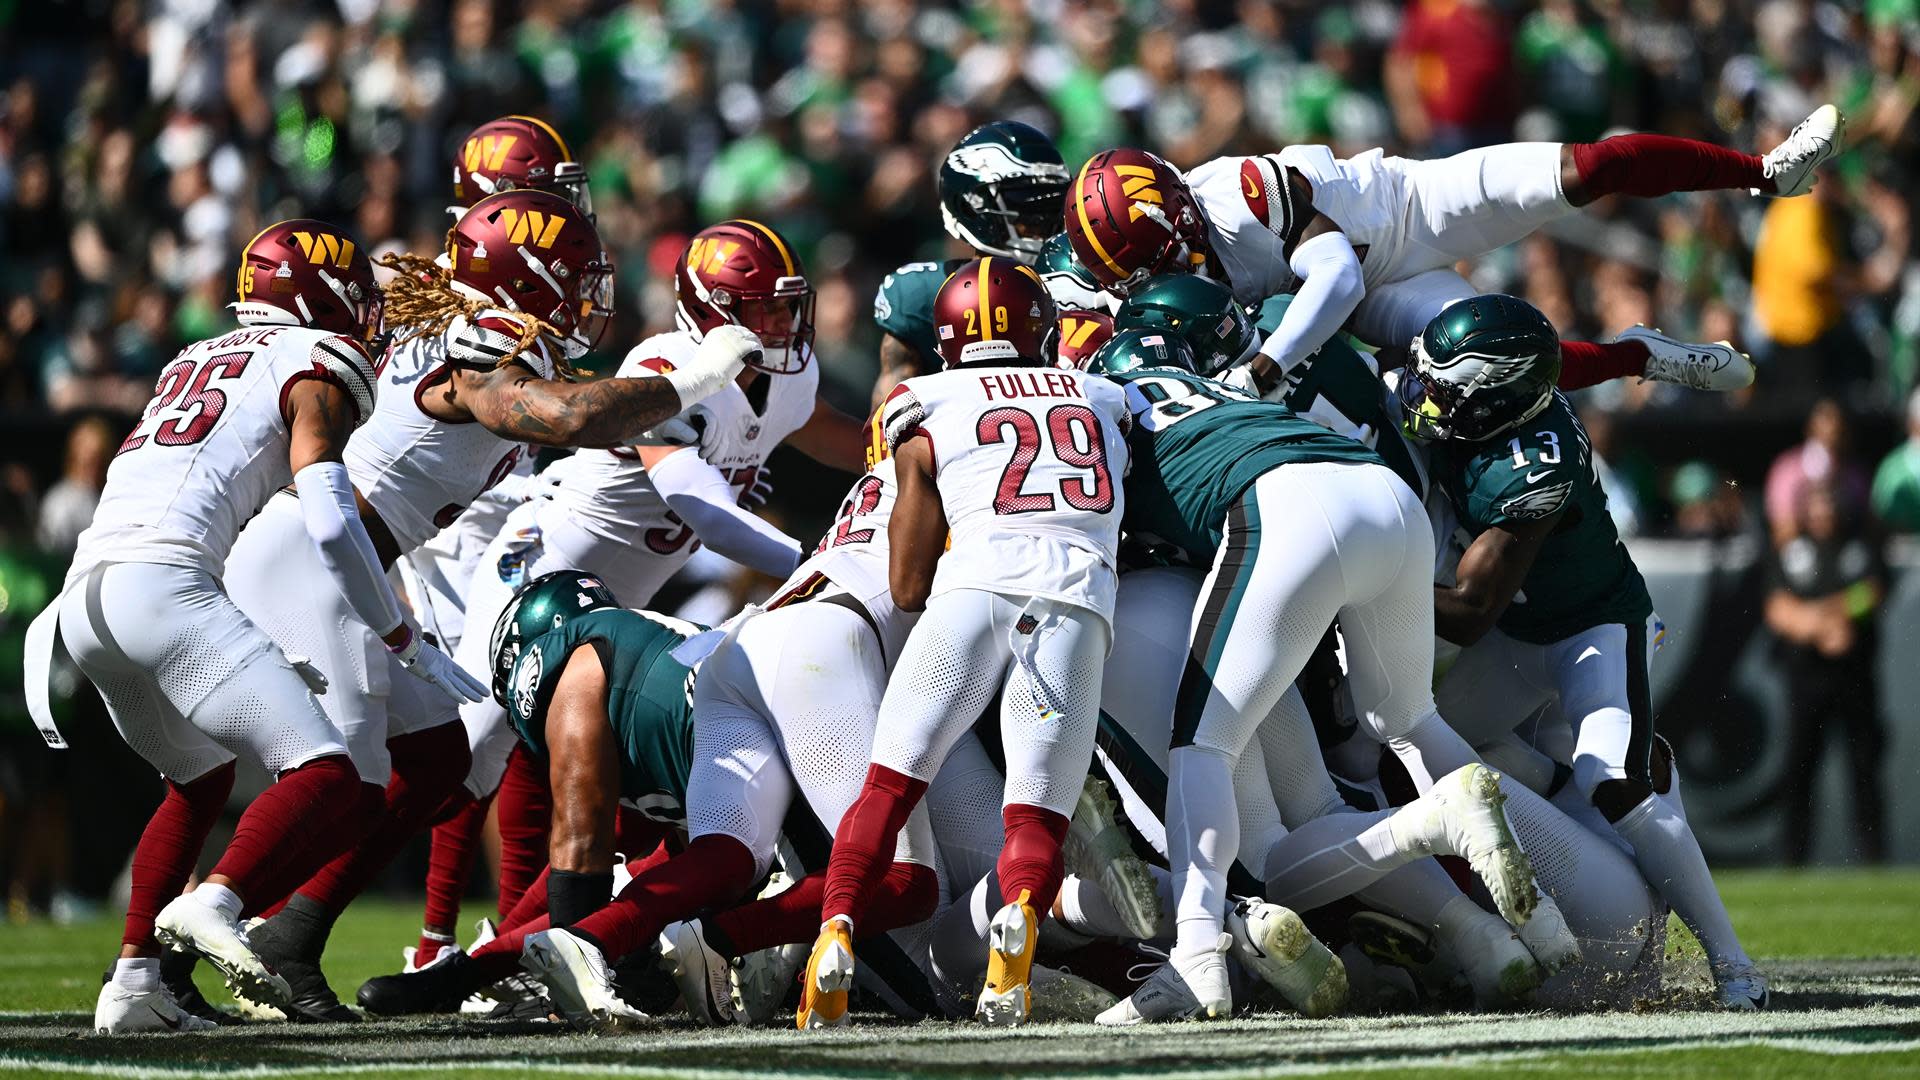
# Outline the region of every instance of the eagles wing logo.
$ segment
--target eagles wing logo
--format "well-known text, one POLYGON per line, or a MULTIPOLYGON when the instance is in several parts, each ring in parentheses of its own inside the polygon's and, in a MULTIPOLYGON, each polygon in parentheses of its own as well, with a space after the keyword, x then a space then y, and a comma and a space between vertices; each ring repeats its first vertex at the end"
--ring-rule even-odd
POLYGON ((541 651, 537 644, 529 648, 518 661, 514 673, 513 685, 511 689, 515 711, 522 717, 530 719, 534 712, 535 698, 541 672, 541 651))
POLYGON ((1564 506, 1572 490, 1573 482, 1569 480, 1562 483, 1529 490, 1509 500, 1500 507, 1500 512, 1510 519, 1535 520, 1550 517, 1564 506))
POLYGON ((957 171, 975 176, 984 182, 994 182, 1017 177, 1057 178, 1064 181, 1070 178, 1064 165, 1045 163, 1033 163, 1020 160, 1005 146, 998 143, 987 142, 969 146, 958 147, 949 154, 946 163, 957 171))
POLYGON ((1433 360, 1435 370, 1450 370, 1473 362, 1479 366, 1465 383, 1467 390, 1505 385, 1519 379, 1538 358, 1537 354, 1509 357, 1465 351, 1443 361, 1433 360))

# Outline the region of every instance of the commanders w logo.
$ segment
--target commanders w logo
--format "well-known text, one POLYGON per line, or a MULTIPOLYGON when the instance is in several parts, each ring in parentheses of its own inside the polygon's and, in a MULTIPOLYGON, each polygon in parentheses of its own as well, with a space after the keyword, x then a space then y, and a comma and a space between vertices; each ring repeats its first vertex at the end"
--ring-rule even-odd
POLYGON ((1081 348, 1100 327, 1101 322, 1095 319, 1073 316, 1060 319, 1060 333, 1062 344, 1073 349, 1081 348))
POLYGON ((489 172, 496 172, 504 165, 506 157, 518 139, 516 135, 487 135, 466 140, 463 150, 463 163, 467 172, 474 172, 483 168, 489 172))
POLYGON ((292 234, 309 263, 328 264, 344 269, 350 265, 354 251, 354 244, 351 240, 332 234, 315 234, 304 231, 296 231, 292 234))
POLYGON ((690 269, 701 273, 712 274, 722 269, 741 245, 738 241, 709 238, 697 238, 688 247, 687 264, 690 269))
POLYGON ((535 246, 543 249, 551 247, 560 233, 565 222, 563 217, 538 211, 523 211, 513 208, 501 208, 500 215, 512 243, 519 244, 530 242, 535 246))
POLYGON ((1124 178, 1122 182, 1122 195, 1133 201, 1129 207, 1129 221, 1133 221, 1150 212, 1149 208, 1141 205, 1146 202, 1160 207, 1164 200, 1154 181, 1154 170, 1145 166, 1115 165, 1114 172, 1124 178))

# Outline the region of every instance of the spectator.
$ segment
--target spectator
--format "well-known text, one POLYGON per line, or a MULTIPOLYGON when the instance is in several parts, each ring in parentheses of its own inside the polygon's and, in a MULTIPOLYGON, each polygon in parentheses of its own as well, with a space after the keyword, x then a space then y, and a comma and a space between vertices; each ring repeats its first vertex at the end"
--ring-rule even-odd
POLYGON ((71 555, 81 532, 91 523, 116 445, 114 430, 104 419, 94 417, 81 421, 68 435, 63 476, 48 491, 41 502, 37 538, 41 549, 64 558, 71 555))
POLYGON ((1808 490, 1819 485, 1830 489, 1845 515, 1856 520, 1868 506, 1869 484, 1865 472, 1851 456, 1848 419, 1838 403, 1831 399, 1822 399, 1815 403, 1806 423, 1806 441, 1782 453, 1773 463, 1766 480, 1765 505, 1769 528, 1777 545, 1800 533, 1803 501, 1808 490))
POLYGON ((1887 455, 1876 471, 1871 491, 1872 509, 1878 520, 1890 530, 1902 533, 1920 533, 1920 389, 1909 398, 1907 413, 1907 440, 1887 455))
POLYGON ((1879 614, 1887 579, 1881 546, 1870 525, 1847 512, 1839 491, 1827 483, 1813 483, 1802 489, 1797 499, 1798 529, 1775 549, 1764 613, 1786 681, 1788 725, 1783 801, 1786 825, 1782 856, 1794 865, 1807 863, 1811 850, 1813 792, 1829 737, 1839 735, 1854 777, 1847 788, 1865 858, 1884 862, 1886 842, 1881 770, 1885 737, 1879 713, 1877 669, 1879 614))
POLYGON ((1501 141, 1509 135, 1513 109, 1512 49, 1505 19, 1487 0, 1415 0, 1409 6, 1383 72, 1394 114, 1403 136, 1426 156, 1440 157, 1501 141))

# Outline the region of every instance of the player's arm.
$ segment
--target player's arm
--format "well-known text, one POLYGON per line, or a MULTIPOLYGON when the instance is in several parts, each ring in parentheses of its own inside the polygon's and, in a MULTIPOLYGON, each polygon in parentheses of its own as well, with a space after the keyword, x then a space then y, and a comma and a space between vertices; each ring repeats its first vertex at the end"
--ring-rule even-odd
POLYGON ((610 449, 630 445, 647 431, 724 387, 761 348, 758 338, 745 328, 725 325, 705 334, 689 365, 659 375, 606 379, 583 384, 544 379, 517 361, 497 367, 462 363, 454 367, 447 394, 478 423, 504 438, 535 445, 610 449))
POLYGON ((569 926, 606 904, 611 893, 619 792, 619 756, 608 714, 608 685, 602 661, 595 647, 576 647, 568 658, 554 687, 544 719, 552 803, 550 842, 549 911, 553 926, 569 926))
POLYGON ((775 578, 785 578, 804 557, 803 545, 776 527, 738 505, 738 496, 723 473, 688 446, 639 446, 634 448, 654 487, 675 514, 692 529, 702 543, 729 558, 775 578))
POLYGON ((1473 541, 1459 562, 1454 586, 1434 586, 1435 632, 1444 640, 1464 646, 1473 644, 1497 623, 1526 577, 1545 540, 1560 522, 1561 512, 1548 517, 1506 521, 1488 528, 1473 541))
POLYGON ((910 378, 923 374, 920 354, 914 346, 896 335, 889 332, 883 333, 880 348, 880 372, 874 388, 872 403, 877 410, 896 386, 910 378))
POLYGON ((928 438, 911 438, 898 445, 894 453, 898 491, 888 528, 890 551, 890 589, 895 605, 905 612, 924 610, 936 567, 947 541, 947 524, 943 506, 935 480, 932 447, 928 438))
POLYGON ((1342 328, 1366 294, 1359 253, 1339 225, 1325 215, 1315 212, 1306 222, 1288 255, 1289 266, 1300 281, 1295 298, 1259 350, 1269 365, 1256 365, 1256 377, 1268 385, 1314 352, 1342 328))
POLYGON ((787 442, 818 462, 856 475, 866 471, 865 459, 868 431, 864 422, 842 412, 818 396, 815 407, 807 422, 788 437, 787 442))

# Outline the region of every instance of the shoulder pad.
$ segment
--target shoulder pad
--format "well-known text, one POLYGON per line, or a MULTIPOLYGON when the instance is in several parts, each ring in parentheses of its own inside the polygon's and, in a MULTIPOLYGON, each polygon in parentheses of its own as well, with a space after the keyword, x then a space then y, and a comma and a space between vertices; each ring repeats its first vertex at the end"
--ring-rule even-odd
POLYGON ((484 316, 476 320, 458 319, 448 328, 447 362, 452 366, 486 371, 496 368, 519 348, 521 328, 504 318, 484 316))
POLYGON ((350 396, 358 412, 356 424, 366 422, 373 414, 377 381, 376 367, 361 345, 349 338, 336 335, 315 341, 310 354, 313 371, 329 381, 336 383, 350 396))
POLYGON ((901 443, 918 432, 926 417, 925 407, 918 396, 907 383, 901 383, 893 389, 881 407, 882 424, 889 450, 897 450, 901 443))

